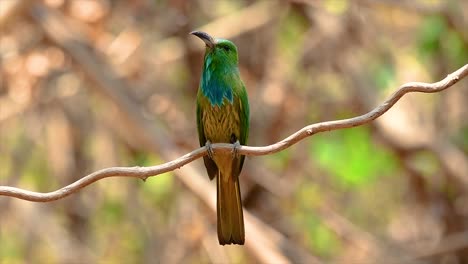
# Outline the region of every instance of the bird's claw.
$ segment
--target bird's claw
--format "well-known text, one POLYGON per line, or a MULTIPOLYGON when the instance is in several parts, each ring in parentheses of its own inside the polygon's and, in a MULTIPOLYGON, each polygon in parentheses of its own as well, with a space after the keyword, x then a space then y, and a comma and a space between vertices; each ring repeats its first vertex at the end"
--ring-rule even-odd
POLYGON ((237 140, 234 144, 233 142, 232 157, 235 158, 239 158, 239 154, 238 151, 241 145, 239 141, 237 140))
POLYGON ((211 142, 208 140, 207 142, 206 140, 205 146, 207 149, 207 153, 210 159, 213 159, 213 155, 214 155, 211 142))

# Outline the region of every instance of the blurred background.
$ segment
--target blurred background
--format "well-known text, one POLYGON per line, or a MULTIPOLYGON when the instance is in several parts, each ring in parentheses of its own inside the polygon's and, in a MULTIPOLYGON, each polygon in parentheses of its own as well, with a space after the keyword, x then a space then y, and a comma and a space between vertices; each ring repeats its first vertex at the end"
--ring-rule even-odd
MULTIPOLYGON (((309 124, 361 115, 378 105, 402 84, 411 81, 435 82, 468 62, 468 2, 451 0, 384 0, 263 1, 161 0, 46 0, 42 1, 0 0, 0 184, 43 192, 56 190, 98 169, 115 166, 151 166, 169 161, 198 147, 195 116, 195 98, 201 71, 204 47, 200 40, 187 34, 194 29, 235 41, 239 51, 241 75, 248 89, 251 111, 250 146, 273 144, 309 124)), ((219 246, 217 242, 214 182, 210 182, 200 159, 173 172, 150 178, 146 182, 133 178, 111 178, 101 180, 64 199, 47 203, 35 203, 0 196, 0 263, 263 263, 468 263, 468 83, 466 79, 446 91, 434 94, 408 94, 380 119, 365 126, 314 135, 279 153, 260 157, 247 157, 241 177, 242 193, 247 225, 246 246, 219 246)))

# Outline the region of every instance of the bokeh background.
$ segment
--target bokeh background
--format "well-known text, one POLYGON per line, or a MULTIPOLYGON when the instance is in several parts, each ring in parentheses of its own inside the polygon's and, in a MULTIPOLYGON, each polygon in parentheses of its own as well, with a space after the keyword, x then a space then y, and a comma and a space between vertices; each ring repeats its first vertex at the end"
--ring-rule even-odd
MULTIPOLYGON (((239 50, 241 75, 248 89, 251 108, 250 146, 271 145, 310 123, 351 117, 365 113, 380 103, 402 84, 411 81, 436 82, 468 62, 468 2, 451 0, 389 0, 381 1, 311 0, 271 1, 157 0, 46 0, 42 1, 0 0, 0 184, 44 192, 56 190, 98 169, 115 166, 149 166, 163 163, 198 148, 195 121, 195 98, 202 64, 203 42, 187 33, 196 29, 236 42, 239 50)), ((284 261, 299 263, 468 263, 468 81, 464 80, 444 92, 433 94, 408 94, 380 119, 365 126, 315 135, 277 154, 247 158, 241 178, 247 226, 246 246, 219 246, 217 241, 214 182, 209 182, 200 159, 173 172, 150 178, 146 182, 133 178, 111 178, 101 180, 64 199, 47 203, 34 203, 0 196, 0 263, 270 263, 284 261)))

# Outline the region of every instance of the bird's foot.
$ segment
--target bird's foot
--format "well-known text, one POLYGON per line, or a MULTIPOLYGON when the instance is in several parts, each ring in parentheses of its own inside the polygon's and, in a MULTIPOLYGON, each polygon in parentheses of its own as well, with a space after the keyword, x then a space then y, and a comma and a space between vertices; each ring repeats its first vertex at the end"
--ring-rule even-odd
POLYGON ((213 153, 212 144, 209 140, 207 142, 206 140, 205 146, 207 149, 207 153, 210 159, 213 159, 214 151, 213 153))
POLYGON ((239 158, 239 154, 238 151, 241 145, 239 141, 237 140, 234 144, 233 142, 232 156, 233 160, 235 158, 239 158))

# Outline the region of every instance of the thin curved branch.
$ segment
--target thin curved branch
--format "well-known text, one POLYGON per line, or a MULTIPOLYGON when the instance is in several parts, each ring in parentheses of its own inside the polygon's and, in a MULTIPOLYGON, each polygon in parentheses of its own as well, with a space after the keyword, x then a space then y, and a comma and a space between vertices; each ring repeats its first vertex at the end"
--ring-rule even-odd
MULTIPOLYGON (((266 155, 279 152, 291 146, 305 138, 321 132, 341 129, 359 126, 371 122, 385 113, 404 95, 411 92, 432 93, 439 92, 450 87, 468 75, 468 63, 439 82, 433 83, 411 82, 403 85, 385 101, 368 113, 352 118, 318 123, 307 126, 303 128, 286 138, 272 145, 260 147, 242 146, 238 149, 239 154, 251 156, 257 156, 266 155)), ((147 167, 113 167, 100 170, 90 174, 71 184, 53 192, 43 193, 30 191, 8 186, 0 186, 0 196, 7 196, 34 202, 47 202, 57 200, 67 196, 101 179, 112 177, 132 177, 144 180, 150 176, 154 176, 177 169, 207 154, 206 148, 202 147, 184 155, 181 157, 160 165, 147 167)), ((232 151, 233 144, 218 143, 212 145, 214 152, 228 152, 232 151)))

